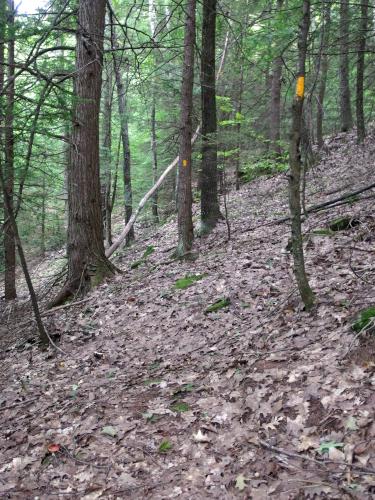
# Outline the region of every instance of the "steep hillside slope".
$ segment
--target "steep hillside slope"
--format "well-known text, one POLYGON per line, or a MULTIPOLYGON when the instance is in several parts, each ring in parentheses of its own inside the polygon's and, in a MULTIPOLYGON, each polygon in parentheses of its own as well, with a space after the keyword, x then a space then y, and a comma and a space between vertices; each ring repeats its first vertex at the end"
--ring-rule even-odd
MULTIPOLYGON (((299 499, 304 498, 373 498, 375 487, 374 360, 375 344, 370 335, 354 336, 350 326, 360 310, 375 303, 375 290, 373 189, 353 198, 349 203, 311 214, 304 223, 307 268, 318 302, 310 315, 303 311, 295 286, 288 247, 289 229, 287 222, 275 223, 287 213, 287 176, 281 175, 266 180, 262 178, 229 196, 231 239, 227 242, 227 226, 223 223, 208 238, 196 240, 197 260, 181 263, 169 257, 175 241, 175 220, 146 235, 117 260, 124 273, 93 292, 85 302, 46 316, 50 333, 60 333, 59 351, 40 352, 35 346, 20 341, 15 328, 7 333, 18 340, 2 353, 0 415, 0 489, 2 498, 195 498, 299 499), (345 216, 354 221, 346 230, 329 231, 331 222, 345 216), (209 306, 221 300, 224 307, 209 313, 209 306), (141 262, 148 247, 150 255, 141 262)), ((374 182, 375 143, 373 134, 362 148, 354 145, 354 137, 337 136, 327 143, 328 152, 307 177, 307 206, 318 204, 374 182)), ((28 339, 29 329, 21 334, 28 339)))

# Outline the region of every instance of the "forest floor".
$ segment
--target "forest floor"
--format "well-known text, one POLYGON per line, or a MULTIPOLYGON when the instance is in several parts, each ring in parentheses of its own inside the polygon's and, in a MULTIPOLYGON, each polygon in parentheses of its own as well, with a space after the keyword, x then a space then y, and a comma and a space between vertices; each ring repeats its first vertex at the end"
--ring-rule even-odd
MULTIPOLYGON (((360 310, 375 303, 374 225, 373 190, 346 204, 310 215, 304 224, 307 268, 317 304, 309 314, 301 306, 292 272, 288 223, 273 222, 288 213, 286 174, 267 179, 261 178, 228 196, 231 237, 227 242, 227 226, 222 222, 209 237, 195 240, 196 261, 183 263, 171 260, 176 230, 175 220, 151 230, 138 230, 138 241, 115 261, 125 272, 92 292, 86 301, 45 316, 50 334, 60 334, 59 351, 42 352, 30 340, 32 332, 22 299, 13 307, 2 305, 2 330, 0 418, 0 498, 79 499, 145 498, 230 499, 374 498, 375 492, 375 355, 375 340, 370 336, 353 334, 351 324, 360 310), (347 215, 357 221, 350 230, 327 232, 330 221, 347 215), (176 288, 176 281, 189 275, 199 276, 187 289, 176 288), (214 313, 206 308, 222 298, 229 304, 214 313), (131 267, 151 245, 154 250, 141 264, 131 267)), ((320 203, 374 182, 375 136, 369 136, 364 147, 355 146, 354 136, 337 136, 328 140, 328 151, 307 177, 307 205, 320 203)), ((55 266, 52 260, 42 270, 55 266)))

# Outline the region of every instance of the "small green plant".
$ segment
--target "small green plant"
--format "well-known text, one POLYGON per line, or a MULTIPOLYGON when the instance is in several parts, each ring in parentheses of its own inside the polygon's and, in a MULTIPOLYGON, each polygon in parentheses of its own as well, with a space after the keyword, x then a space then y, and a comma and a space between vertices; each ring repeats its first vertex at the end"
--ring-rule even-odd
POLYGON ((194 284, 194 283, 199 281, 203 279, 207 276, 207 274, 203 274, 201 275, 188 275, 183 278, 178 279, 175 283, 174 287, 177 289, 184 289, 188 288, 194 284))
POLYGON ((186 412, 190 410, 190 408, 188 404, 182 401, 178 401, 171 406, 171 410, 178 413, 182 413, 186 412))
POLYGON ((362 331, 367 330, 370 326, 374 324, 375 318, 375 307, 373 306, 362 311, 358 314, 357 318, 353 324, 352 325, 352 329, 356 332, 358 333, 362 331))
POLYGON ((328 453, 330 450, 331 449, 336 448, 336 449, 345 447, 344 446, 344 443, 328 442, 325 442, 321 443, 317 451, 322 454, 324 453, 328 453))
POLYGON ((164 440, 160 443, 159 448, 159 453, 166 453, 172 449, 173 445, 167 440, 164 440))
POLYGON ((131 265, 131 269, 135 269, 139 267, 141 265, 145 263, 147 259, 151 254, 155 252, 155 248, 151 245, 149 246, 147 246, 147 247, 141 258, 137 261, 136 261, 131 265))
POLYGON ((268 176, 287 171, 289 167, 286 154, 279 158, 271 158, 265 157, 258 159, 253 160, 253 161, 242 166, 240 172, 241 179, 245 182, 250 182, 258 177, 266 175, 268 176))
POLYGON ((230 299, 228 298, 222 298, 217 301, 206 308, 205 313, 210 313, 215 312, 219 310, 229 306, 230 304, 230 299))

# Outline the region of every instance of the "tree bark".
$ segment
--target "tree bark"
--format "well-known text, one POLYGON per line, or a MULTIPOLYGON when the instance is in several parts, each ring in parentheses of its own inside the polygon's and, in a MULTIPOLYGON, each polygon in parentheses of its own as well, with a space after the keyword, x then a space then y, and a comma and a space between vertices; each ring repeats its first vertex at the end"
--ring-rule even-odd
POLYGON ((341 131, 346 132, 353 127, 353 120, 351 106, 351 97, 349 77, 349 31, 350 23, 349 0, 341 0, 340 3, 340 99, 341 121, 341 131))
MULTIPOLYGON (((158 169, 157 154, 157 144, 156 121, 156 84, 155 77, 153 77, 151 85, 152 85, 152 92, 151 119, 151 144, 152 166, 153 185, 157 182, 158 169)), ((156 12, 154 0, 149 0, 149 20, 151 35, 154 43, 157 43, 157 36, 156 27, 157 25, 156 12)), ((152 198, 152 213, 155 223, 159 222, 158 207, 158 192, 156 191, 152 198)))
POLYGON ((310 0, 303 0, 303 14, 300 29, 298 44, 298 67, 296 92, 293 103, 292 112, 292 128, 291 133, 289 161, 290 165, 289 184, 289 202, 291 217, 291 229, 292 249, 294 264, 294 271, 300 294, 306 309, 309 310, 312 306, 314 302, 314 295, 309 285, 305 269, 301 224, 301 177, 302 165, 300 148, 304 97, 305 75, 305 67, 307 48, 307 44, 310 22, 310 0))
MULTIPOLYGON (((270 154, 279 160, 282 152, 280 142, 281 112, 281 99, 282 77, 283 60, 280 54, 273 60, 272 67, 271 94, 270 119, 270 128, 269 132, 270 136, 270 154)), ((277 11, 281 10, 283 4, 283 0, 277 0, 277 11)))
POLYGON ((361 11, 359 35, 358 50, 357 67, 356 90, 356 110, 357 132, 357 141, 360 145, 364 141, 366 134, 364 112, 364 91, 363 93, 364 79, 365 53, 366 49, 366 40, 368 20, 368 0, 363 0, 361 4, 361 11))
POLYGON ((196 23, 196 0, 187 0, 184 43, 184 53, 183 72, 181 92, 181 121, 180 144, 180 151, 178 165, 179 172, 178 181, 178 242, 177 255, 184 256, 190 252, 193 244, 192 199, 192 187, 191 183, 192 167, 191 163, 192 159, 192 119, 193 97, 194 69, 194 54, 196 23))
POLYGON ((103 180, 104 198, 103 202, 104 222, 104 237, 108 246, 112 245, 112 229, 111 225, 112 209, 112 205, 111 201, 112 191, 112 138, 112 70, 109 64, 107 64, 106 80, 104 87, 103 116, 103 127, 102 148, 103 152, 102 156, 103 164, 103 180))
POLYGON ((99 147, 99 117, 101 94, 103 55, 103 44, 106 0, 80 0, 78 11, 78 23, 76 53, 76 69, 74 79, 75 108, 71 138, 72 145, 68 175, 68 192, 69 216, 67 252, 68 256, 68 281, 56 299, 49 306, 59 305, 73 294, 86 291, 98 284, 106 277, 113 273, 113 267, 105 255, 103 239, 102 217, 100 195, 99 147))
MULTIPOLYGON (((113 49, 118 49, 115 27, 113 21, 113 15, 111 10, 111 27, 112 33, 111 38, 114 70, 118 100, 118 108, 119 112, 123 155, 123 168, 124 192, 125 224, 127 224, 131 218, 132 214, 132 193, 131 170, 131 159, 128 120, 127 97, 127 92, 121 73, 121 60, 118 51, 113 49)), ((135 239, 134 230, 132 226, 126 238, 126 243, 129 244, 135 239)))
MULTIPOLYGON (((8 0, 8 70, 7 77, 8 81, 6 95, 5 134, 5 187, 10 207, 13 211, 14 201, 14 120, 15 72, 15 24, 14 26, 15 11, 14 0, 8 0)), ((4 282, 5 292, 5 300, 12 300, 17 297, 16 286, 16 254, 15 235, 11 222, 7 206, 5 204, 4 217, 5 221, 4 226, 4 250, 5 272, 4 282)))
POLYGON ((327 52, 330 37, 331 21, 331 8, 332 4, 331 0, 324 0, 323 7, 323 26, 321 44, 321 58, 320 77, 318 91, 318 97, 316 125, 316 131, 318 148, 321 149, 324 143, 323 134, 324 105, 327 77, 329 64, 329 60, 327 52))
POLYGON ((217 136, 216 82, 215 76, 216 46, 216 18, 217 0, 203 0, 202 48, 201 59, 201 91, 202 113, 202 146, 201 150, 202 154, 201 173, 201 226, 200 230, 201 234, 209 233, 215 226, 221 216, 218 197, 217 136))

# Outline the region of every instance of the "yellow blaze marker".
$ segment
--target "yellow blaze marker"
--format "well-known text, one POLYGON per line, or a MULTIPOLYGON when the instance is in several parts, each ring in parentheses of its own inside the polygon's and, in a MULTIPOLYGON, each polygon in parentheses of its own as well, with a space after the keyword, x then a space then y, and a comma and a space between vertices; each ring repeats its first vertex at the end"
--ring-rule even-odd
POLYGON ((183 161, 182 159, 182 165, 183 167, 187 167, 188 165, 188 160, 184 159, 183 161))
POLYGON ((304 76, 300 76, 297 78, 296 89, 296 96, 301 99, 305 98, 304 97, 305 78, 304 76))

